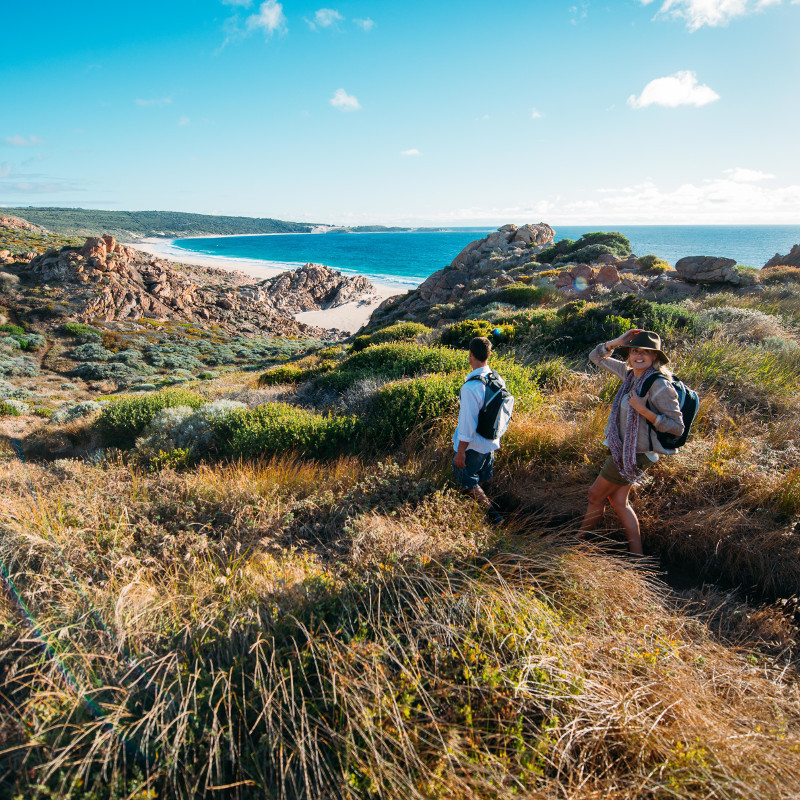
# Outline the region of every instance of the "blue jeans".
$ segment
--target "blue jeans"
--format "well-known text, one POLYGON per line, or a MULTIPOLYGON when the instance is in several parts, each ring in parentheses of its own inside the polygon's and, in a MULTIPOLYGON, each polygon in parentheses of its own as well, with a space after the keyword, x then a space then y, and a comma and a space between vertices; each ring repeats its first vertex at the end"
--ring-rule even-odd
POLYGON ((479 484, 492 478, 493 474, 494 453, 483 454, 473 450, 467 449, 465 455, 465 468, 459 468, 453 465, 454 475, 456 482, 465 489, 470 490, 476 488, 479 484))

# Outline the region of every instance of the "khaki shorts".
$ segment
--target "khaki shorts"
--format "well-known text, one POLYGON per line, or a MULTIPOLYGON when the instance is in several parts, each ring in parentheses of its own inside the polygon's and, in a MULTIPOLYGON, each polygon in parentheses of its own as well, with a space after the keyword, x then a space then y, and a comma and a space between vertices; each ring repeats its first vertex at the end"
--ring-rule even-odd
MULTIPOLYGON (((600 476, 613 483, 620 485, 627 485, 632 483, 621 475, 611 455, 609 455, 606 459, 604 464, 600 472, 600 476)), ((636 462, 639 469, 643 471, 652 466, 654 462, 643 453, 637 453, 636 458, 636 462)))

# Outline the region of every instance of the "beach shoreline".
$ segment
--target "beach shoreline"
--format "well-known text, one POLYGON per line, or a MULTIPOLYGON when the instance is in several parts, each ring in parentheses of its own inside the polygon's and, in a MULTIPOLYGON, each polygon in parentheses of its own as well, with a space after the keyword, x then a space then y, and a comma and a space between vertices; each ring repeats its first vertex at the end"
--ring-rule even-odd
MULTIPOLYGON (((252 259, 236 258, 193 253, 173 247, 175 240, 150 237, 138 241, 126 243, 130 247, 172 262, 222 269, 246 274, 258 280, 264 280, 298 268, 303 264, 267 262, 252 259)), ((354 334, 368 322, 373 311, 388 297, 406 293, 410 287, 406 284, 369 279, 375 291, 375 299, 371 301, 353 301, 331 309, 303 312, 293 315, 297 321, 326 329, 334 328, 354 334)))

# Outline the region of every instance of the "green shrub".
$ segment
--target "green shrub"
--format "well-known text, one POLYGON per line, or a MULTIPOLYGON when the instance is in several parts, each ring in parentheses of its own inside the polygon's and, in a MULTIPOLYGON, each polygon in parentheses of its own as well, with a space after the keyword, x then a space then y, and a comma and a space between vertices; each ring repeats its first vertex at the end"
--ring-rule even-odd
POLYGON ((254 457, 291 452, 295 452, 311 458, 331 458, 358 448, 364 423, 356 416, 323 416, 285 403, 267 403, 250 410, 233 411, 214 423, 215 435, 220 452, 232 456, 254 457))
POLYGON ((516 327, 510 323, 493 323, 486 320, 476 320, 470 319, 445 328, 441 337, 441 344, 457 349, 467 349, 471 340, 476 337, 486 337, 495 345, 501 342, 513 340, 516 334, 516 327))
POLYGON ((412 322, 400 322, 369 334, 359 336, 353 341, 352 352, 358 352, 372 345, 391 342, 408 341, 414 340, 418 335, 429 332, 430 328, 420 323, 412 322))
POLYGON ((282 384, 293 383, 301 383, 317 375, 319 371, 315 367, 307 368, 300 367, 295 364, 287 364, 273 367, 266 372, 260 375, 258 379, 258 386, 263 387, 282 384))
MULTIPOLYGON (((464 380, 464 374, 434 374, 388 383, 377 392, 374 405, 374 420, 369 423, 370 438, 392 446, 401 442, 416 427, 427 429, 446 416, 457 411, 459 390, 464 380)), ((524 412, 540 404, 542 398, 536 386, 537 378, 534 371, 498 356, 493 356, 489 364, 504 378, 510 392, 515 396, 515 408, 524 412)))
POLYGON ((662 273, 671 270, 669 263, 652 254, 648 254, 637 259, 637 264, 641 270, 653 273, 662 273))
POLYGON ((527 307, 537 305, 541 305, 547 298, 549 294, 547 288, 530 286, 523 283, 513 283, 501 288, 496 295, 496 299, 502 302, 521 307, 527 307))
POLYGON ((386 385, 379 390, 375 399, 374 407, 375 421, 371 430, 376 440, 387 446, 398 445, 417 425, 428 429, 434 422, 457 409, 458 399, 458 392, 463 380, 463 376, 435 374, 421 377, 401 380, 386 385))
POLYGON ((0 417, 5 416, 19 416, 22 412, 20 411, 18 401, 6 400, 0 400, 0 417))
POLYGON ((25 335, 25 329, 20 326, 7 323, 0 325, 0 332, 4 332, 13 335, 25 335))
POLYGON ((588 263, 594 260, 601 254, 610 254, 620 257, 626 257, 632 254, 630 242, 625 236, 617 232, 600 232, 585 233, 577 242, 567 239, 561 240, 539 254, 536 259, 540 262, 552 264, 569 262, 582 263, 588 263))
POLYGON ((352 355, 330 372, 315 379, 315 385, 322 390, 342 392, 364 377, 391 379, 432 373, 468 370, 468 362, 466 354, 456 352, 449 348, 416 345, 412 343, 404 344, 377 344, 352 355))
POLYGON ((138 437, 161 409, 183 405, 195 409, 207 402, 201 395, 185 390, 168 390, 147 395, 134 396, 126 395, 114 398, 104 407, 98 419, 97 424, 104 445, 126 449, 132 447, 138 437))
POLYGON ((101 332, 97 329, 89 325, 75 322, 67 322, 61 328, 62 332, 67 335, 74 337, 85 336, 91 336, 101 338, 101 332))

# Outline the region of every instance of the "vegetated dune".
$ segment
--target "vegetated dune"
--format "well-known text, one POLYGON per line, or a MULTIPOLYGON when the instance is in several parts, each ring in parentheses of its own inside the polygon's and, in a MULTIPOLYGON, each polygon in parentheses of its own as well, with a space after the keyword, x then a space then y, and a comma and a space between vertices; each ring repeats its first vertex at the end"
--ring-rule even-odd
POLYGON ((759 294, 710 287, 685 298, 596 294, 583 303, 546 292, 450 308, 451 324, 438 328, 407 320, 367 330, 351 344, 324 345, 256 374, 237 369, 178 388, 122 395, 9 438, 0 469, 0 551, 7 588, 0 611, 2 789, 8 796, 53 797, 512 798, 794 798, 800 795, 800 693, 797 670, 800 477, 798 381, 800 377, 800 283, 785 271, 762 277, 759 294), (676 373, 702 394, 701 412, 686 448, 660 461, 634 497, 650 559, 644 566, 627 558, 614 515, 590 541, 575 538, 589 487, 603 458, 602 431, 617 384, 587 365, 589 347, 635 325, 660 331, 676 373), (456 389, 468 369, 463 347, 476 332, 495 341, 494 365, 506 376, 520 403, 489 487, 507 519, 497 530, 449 481, 456 389))

